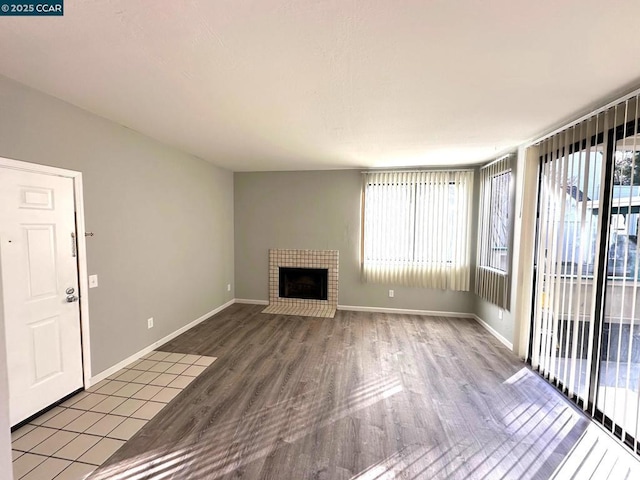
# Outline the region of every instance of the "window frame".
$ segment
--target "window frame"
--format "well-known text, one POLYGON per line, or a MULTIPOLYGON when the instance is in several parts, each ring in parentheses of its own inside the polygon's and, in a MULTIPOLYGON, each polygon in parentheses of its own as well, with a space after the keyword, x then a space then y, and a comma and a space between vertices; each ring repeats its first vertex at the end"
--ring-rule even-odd
POLYGON ((470 169, 453 170, 426 170, 363 172, 362 207, 361 266, 362 280, 366 282, 398 284, 407 286, 468 291, 470 287, 470 275, 472 267, 471 252, 474 176, 476 170, 470 169), (383 194, 373 194, 378 186, 385 187, 377 191, 383 194))
POLYGON ((513 244, 515 220, 515 201, 516 153, 511 153, 486 164, 480 168, 480 191, 478 217, 478 247, 476 255, 475 278, 474 292, 485 300, 506 310, 510 310, 511 280, 513 257, 513 244), (506 221, 500 222, 507 226, 505 269, 494 266, 491 262, 493 250, 491 229, 494 224, 493 217, 494 213, 493 196, 494 179, 507 174, 509 175, 506 203, 506 221), (488 282, 495 284, 490 288, 482 284, 488 282))
MULTIPOLYGON (((487 243, 480 243, 480 254, 479 267, 497 271, 506 275, 510 274, 511 270, 511 266, 513 226, 513 208, 512 197, 513 169, 510 167, 491 175, 486 181, 487 188, 484 199, 489 208, 486 213, 487 229, 489 233, 489 237, 487 243), (494 209, 495 205, 493 200, 494 180, 505 175, 509 175, 506 196, 506 221, 502 220, 495 221, 494 209), (501 247, 492 246, 493 232, 492 228, 496 222, 506 226, 506 234, 505 245, 501 247), (506 264, 504 269, 491 264, 494 253, 497 248, 503 248, 507 251, 506 258, 506 264)), ((484 215, 479 216, 482 222, 485 218, 484 215)), ((485 205, 481 203, 481 208, 485 205)))

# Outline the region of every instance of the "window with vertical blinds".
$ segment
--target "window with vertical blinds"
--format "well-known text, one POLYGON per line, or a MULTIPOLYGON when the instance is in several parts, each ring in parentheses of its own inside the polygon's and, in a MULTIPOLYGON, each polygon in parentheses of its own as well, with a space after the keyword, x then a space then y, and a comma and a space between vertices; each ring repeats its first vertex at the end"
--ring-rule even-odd
POLYGON ((510 308, 510 274, 511 256, 513 195, 512 190, 513 156, 509 155, 496 160, 480 169, 480 201, 479 212, 477 265, 475 271, 475 293, 484 299, 507 310, 510 308))
POLYGON ((362 276, 365 281, 454 290, 469 290, 470 258, 469 248, 470 222, 473 182, 473 171, 396 171, 392 172, 368 172, 364 174, 363 203, 362 276))
POLYGON ((640 419, 640 263, 637 246, 640 212, 640 137, 638 96, 634 95, 618 103, 611 105, 543 140, 532 148, 538 148, 540 163, 540 179, 535 260, 535 276, 530 359, 533 367, 558 386, 613 433, 639 451, 640 419))

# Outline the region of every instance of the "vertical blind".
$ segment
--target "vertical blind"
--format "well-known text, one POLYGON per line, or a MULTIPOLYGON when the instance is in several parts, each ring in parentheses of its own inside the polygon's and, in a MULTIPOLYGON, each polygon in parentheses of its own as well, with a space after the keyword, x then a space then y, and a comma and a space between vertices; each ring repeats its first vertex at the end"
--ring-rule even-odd
POLYGON ((411 286, 457 290, 469 290, 470 256, 469 250, 470 218, 473 182, 473 171, 397 171, 393 172, 368 172, 364 174, 364 200, 362 256, 362 276, 365 281, 389 283, 411 286))
POLYGON ((475 272, 475 293, 486 300, 508 310, 510 306, 510 272, 511 254, 513 197, 512 192, 512 156, 510 155, 491 162, 480 170, 480 214, 478 232, 478 256, 475 272))
POLYGON ((540 183, 535 257, 536 271, 530 359, 533 366, 552 382, 562 387, 565 392, 620 438, 637 449, 640 430, 640 294, 640 260, 637 247, 640 212, 640 175, 639 100, 637 95, 603 109, 543 140, 537 146, 540 156, 540 183))
POLYGON ((534 333, 531 363, 549 378, 563 384, 570 396, 575 394, 582 399, 587 400, 590 379, 589 370, 593 356, 594 321, 596 294, 594 280, 598 259, 596 253, 599 247, 598 218, 594 213, 589 202, 598 197, 601 185, 602 152, 589 142, 574 150, 571 146, 582 137, 590 138, 594 127, 590 121, 553 136, 539 147, 542 160, 539 199, 539 218, 536 260, 537 277, 535 286, 534 333))

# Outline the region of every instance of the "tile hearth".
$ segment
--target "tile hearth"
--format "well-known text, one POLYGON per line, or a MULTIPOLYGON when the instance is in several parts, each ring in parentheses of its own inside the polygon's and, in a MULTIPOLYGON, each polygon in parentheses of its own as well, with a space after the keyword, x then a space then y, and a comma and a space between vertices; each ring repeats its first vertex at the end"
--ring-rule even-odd
POLYGON ((14 480, 76 480, 84 479, 123 445, 210 365, 215 361, 216 357, 153 351, 86 390, 77 394, 11 433, 14 480))
POLYGON ((334 318, 337 309, 332 307, 296 305, 270 305, 263 310, 262 313, 278 314, 285 315, 306 316, 315 317, 334 318))
POLYGON ((269 249, 269 306, 263 310, 263 313, 333 318, 337 309, 338 295, 338 272, 339 252, 335 250, 308 250, 286 249, 269 249), (327 288, 327 300, 292 298, 279 297, 279 267, 328 269, 327 288))

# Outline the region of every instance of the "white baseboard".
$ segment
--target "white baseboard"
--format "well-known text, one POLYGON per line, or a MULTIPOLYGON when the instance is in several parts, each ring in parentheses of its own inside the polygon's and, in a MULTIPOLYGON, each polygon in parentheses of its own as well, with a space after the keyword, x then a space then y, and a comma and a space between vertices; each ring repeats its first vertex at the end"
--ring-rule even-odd
POLYGON ((513 346, 512 342, 510 342, 502 335, 486 322, 477 315, 473 314, 472 313, 472 317, 499 341, 509 349, 513 352, 513 346))
MULTIPOLYGON (((440 311, 420 310, 379 307, 358 306, 341 305, 337 305, 338 310, 367 312, 378 313, 384 313, 407 314, 417 315, 440 316, 456 318, 475 318, 474 314, 469 313, 453 312, 440 311)), ((270 303, 266 300, 246 299, 235 299, 235 303, 244 304, 267 305, 270 303)))
POLYGON ((358 306, 342 305, 338 305, 338 310, 367 312, 378 313, 411 314, 412 315, 439 316, 455 318, 475 318, 473 313, 454 312, 421 310, 393 308, 379 307, 358 306))
MULTIPOLYGON (((338 305, 338 310, 380 313, 407 314, 412 315, 439 316, 453 318, 471 318, 475 320, 500 342, 508 348, 513 351, 513 344, 482 319, 474 313, 454 312, 441 311, 421 310, 395 308, 379 307, 358 306, 346 305, 338 305)), ((245 304, 268 305, 269 301, 250 299, 235 299, 235 303, 245 304)))
POLYGON ((236 298, 234 303, 244 304, 265 305, 269 305, 269 301, 264 300, 246 299, 242 299, 236 298))
POLYGON ((109 368, 90 378, 88 383, 85 388, 92 386, 145 355, 162 345, 173 339, 207 319, 225 309, 233 304, 235 300, 232 299, 224 304, 209 312, 150 345, 109 368))

